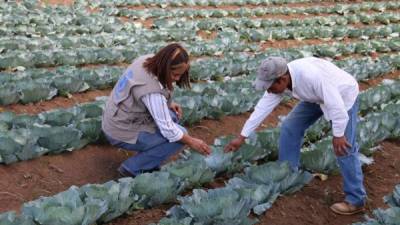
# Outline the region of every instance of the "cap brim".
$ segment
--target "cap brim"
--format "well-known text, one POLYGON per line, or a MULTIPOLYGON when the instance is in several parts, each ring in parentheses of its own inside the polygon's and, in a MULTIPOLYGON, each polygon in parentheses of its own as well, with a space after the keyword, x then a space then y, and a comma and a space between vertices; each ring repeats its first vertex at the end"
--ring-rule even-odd
POLYGON ((265 91, 272 85, 273 81, 264 81, 257 78, 253 83, 253 86, 256 90, 265 91))

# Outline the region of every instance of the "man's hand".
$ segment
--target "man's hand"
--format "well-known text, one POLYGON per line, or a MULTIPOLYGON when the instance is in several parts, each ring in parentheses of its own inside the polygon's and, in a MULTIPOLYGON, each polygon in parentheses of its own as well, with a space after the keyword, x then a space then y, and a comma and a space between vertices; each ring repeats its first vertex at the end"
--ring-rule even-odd
POLYGON ((211 154, 211 149, 203 140, 195 138, 191 138, 188 144, 189 146, 190 147, 195 150, 204 155, 208 155, 211 154))
POLYGON ((227 152, 235 151, 239 149, 241 145, 245 142, 245 137, 244 137, 240 135, 239 136, 232 140, 229 144, 225 146, 224 151, 227 152))
POLYGON ((178 117, 178 119, 182 119, 183 113, 181 106, 179 104, 172 102, 170 105, 170 109, 174 111, 177 115, 178 117))
POLYGON ((344 156, 348 154, 348 153, 347 149, 352 147, 347 141, 346 137, 344 136, 340 137, 333 137, 333 140, 332 140, 334 151, 336 156, 344 156))

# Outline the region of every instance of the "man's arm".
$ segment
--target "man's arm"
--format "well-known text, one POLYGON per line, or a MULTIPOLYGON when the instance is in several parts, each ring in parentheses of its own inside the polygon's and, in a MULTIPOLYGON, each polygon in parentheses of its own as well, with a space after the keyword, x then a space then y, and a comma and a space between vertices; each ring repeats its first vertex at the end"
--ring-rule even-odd
POLYGON ((261 123, 272 111, 280 102, 282 99, 282 95, 271 94, 266 92, 263 96, 259 101, 255 107, 253 112, 247 120, 245 124, 242 129, 241 133, 224 148, 226 152, 230 151, 234 151, 240 148, 240 147, 244 142, 246 138, 250 136, 250 135, 261 123))
POLYGON ((332 121, 332 128, 333 138, 332 142, 335 153, 338 156, 342 156, 347 155, 347 149, 351 147, 347 140, 345 136, 345 131, 349 118, 345 105, 341 96, 338 90, 334 86, 323 80, 317 81, 316 90, 316 94, 320 96, 323 100, 325 107, 326 107, 329 119, 332 121))
POLYGON ((324 106, 326 107, 329 119, 332 120, 332 126, 333 136, 340 137, 344 135, 347 124, 349 117, 345 105, 341 96, 339 92, 336 87, 335 87, 326 81, 322 80, 317 82, 316 93, 323 101, 324 106))

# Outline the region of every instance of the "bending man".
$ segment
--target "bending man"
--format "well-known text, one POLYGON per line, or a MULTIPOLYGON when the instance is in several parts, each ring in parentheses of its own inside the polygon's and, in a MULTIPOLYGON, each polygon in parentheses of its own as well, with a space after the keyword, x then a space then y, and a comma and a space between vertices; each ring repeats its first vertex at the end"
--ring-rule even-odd
POLYGON ((323 115, 327 120, 331 121, 333 136, 332 144, 343 178, 345 197, 345 201, 332 204, 331 208, 336 214, 349 215, 362 211, 365 203, 366 193, 363 184, 363 176, 360 162, 358 156, 358 146, 356 140, 356 135, 359 87, 357 81, 349 74, 328 61, 313 57, 303 58, 287 63, 285 59, 280 57, 270 57, 263 61, 258 70, 257 78, 254 83, 256 89, 266 91, 256 106, 254 111, 246 122, 240 134, 225 147, 225 151, 235 151, 243 144, 245 140, 260 124, 280 102, 285 92, 300 100, 282 123, 279 141, 279 161, 288 161, 295 171, 299 166, 300 160, 300 151, 302 144, 305 130, 323 115))

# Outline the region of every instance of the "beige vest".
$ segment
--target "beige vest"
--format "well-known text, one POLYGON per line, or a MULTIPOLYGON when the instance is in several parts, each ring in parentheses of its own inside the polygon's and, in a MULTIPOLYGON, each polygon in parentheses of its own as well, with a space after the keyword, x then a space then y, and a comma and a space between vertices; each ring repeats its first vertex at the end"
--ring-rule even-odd
POLYGON ((156 125, 151 115, 145 105, 142 103, 141 98, 145 95, 152 93, 160 93, 164 95, 168 101, 169 106, 171 99, 171 93, 168 92, 167 89, 163 89, 158 80, 155 76, 147 72, 143 66, 143 64, 147 58, 154 56, 152 55, 145 55, 134 60, 121 77, 113 89, 107 101, 102 119, 102 128, 105 133, 114 139, 128 143, 135 144, 140 131, 146 131, 152 133, 156 132, 156 125))

